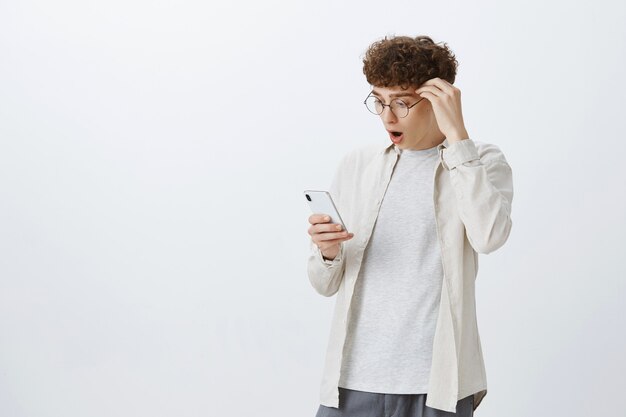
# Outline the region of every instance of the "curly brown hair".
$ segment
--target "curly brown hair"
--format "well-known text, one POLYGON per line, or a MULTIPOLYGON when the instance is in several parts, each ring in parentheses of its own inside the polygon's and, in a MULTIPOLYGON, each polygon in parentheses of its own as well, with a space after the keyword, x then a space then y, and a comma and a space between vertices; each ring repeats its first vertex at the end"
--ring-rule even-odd
POLYGON ((363 71, 369 84, 373 86, 386 87, 400 86, 403 90, 409 88, 417 88, 429 79, 438 77, 454 84, 458 63, 455 56, 445 42, 438 46, 429 36, 418 36, 414 38, 407 36, 393 36, 389 38, 386 35, 384 39, 372 43, 367 50, 363 62, 363 71))

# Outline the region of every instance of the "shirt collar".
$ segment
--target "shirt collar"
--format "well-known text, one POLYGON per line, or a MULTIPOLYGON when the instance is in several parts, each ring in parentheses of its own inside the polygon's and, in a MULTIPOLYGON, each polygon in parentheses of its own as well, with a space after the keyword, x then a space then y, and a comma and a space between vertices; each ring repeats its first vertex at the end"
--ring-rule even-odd
MULTIPOLYGON (((380 154, 385 154, 392 150, 396 152, 398 154, 400 153, 400 149, 397 146, 397 145, 392 142, 392 143, 386 146, 385 148, 381 149, 380 154)), ((437 145, 438 152, 441 152, 441 150, 448 147, 449 145, 447 138, 441 143, 442 144, 437 145)))

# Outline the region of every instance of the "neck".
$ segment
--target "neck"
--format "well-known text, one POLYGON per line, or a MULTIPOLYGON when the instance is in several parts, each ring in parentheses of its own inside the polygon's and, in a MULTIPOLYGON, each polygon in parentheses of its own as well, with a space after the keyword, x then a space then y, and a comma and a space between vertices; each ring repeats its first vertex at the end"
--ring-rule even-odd
POLYGON ((438 129, 430 132, 420 140, 416 145, 409 146, 404 149, 419 150, 423 150, 432 148, 442 143, 446 138, 438 129))

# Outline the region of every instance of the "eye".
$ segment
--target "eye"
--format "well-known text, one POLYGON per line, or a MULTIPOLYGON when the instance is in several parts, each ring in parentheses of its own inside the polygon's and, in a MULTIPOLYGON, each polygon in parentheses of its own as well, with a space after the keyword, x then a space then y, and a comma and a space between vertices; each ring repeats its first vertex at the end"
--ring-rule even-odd
POLYGON ((406 103, 405 103, 401 100, 398 99, 394 101, 394 104, 399 107, 402 108, 407 107, 406 103))

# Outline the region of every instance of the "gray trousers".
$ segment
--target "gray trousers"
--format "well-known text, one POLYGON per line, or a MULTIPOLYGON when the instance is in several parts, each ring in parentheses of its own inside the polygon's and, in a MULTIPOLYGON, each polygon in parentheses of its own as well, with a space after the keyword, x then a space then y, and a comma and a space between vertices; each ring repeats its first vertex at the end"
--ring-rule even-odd
POLYGON ((320 404, 316 417, 455 417, 473 417, 473 394, 457 401, 457 412, 453 413, 425 406, 426 394, 390 394, 366 392, 339 387, 339 404, 338 408, 324 406, 320 404))

